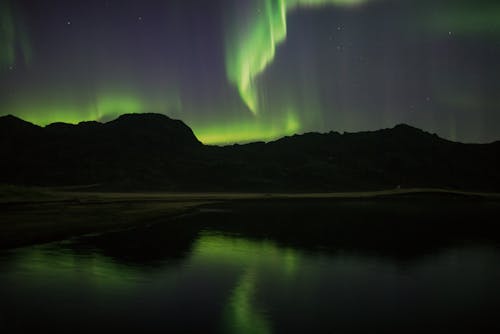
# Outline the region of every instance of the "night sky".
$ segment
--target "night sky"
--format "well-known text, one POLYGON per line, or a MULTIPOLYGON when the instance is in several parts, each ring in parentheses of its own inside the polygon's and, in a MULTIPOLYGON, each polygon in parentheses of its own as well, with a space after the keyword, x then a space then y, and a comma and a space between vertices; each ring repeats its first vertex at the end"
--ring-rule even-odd
POLYGON ((407 123, 449 139, 467 142, 488 142, 500 139, 500 0, 161 0, 30 0, 0 0, 0 115, 12 114, 40 125, 58 121, 76 123, 86 120, 110 120, 124 113, 155 112, 183 120, 192 128, 202 142, 218 144, 273 139, 281 136, 312 131, 360 131, 391 127, 399 123, 407 123))

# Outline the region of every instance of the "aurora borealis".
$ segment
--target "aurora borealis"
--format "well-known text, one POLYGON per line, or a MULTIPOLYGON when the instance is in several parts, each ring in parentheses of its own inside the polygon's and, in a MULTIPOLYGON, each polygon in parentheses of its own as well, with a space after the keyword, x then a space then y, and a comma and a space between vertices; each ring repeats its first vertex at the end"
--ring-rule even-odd
MULTIPOLYGON (((285 41, 287 30, 287 20, 288 12, 301 6, 324 6, 329 4, 350 6, 362 4, 368 0, 274 0, 261 0, 254 3, 253 14, 250 19, 250 23, 233 36, 228 37, 226 56, 226 69, 228 78, 238 89, 240 96, 252 113, 257 114, 259 106, 259 99, 255 83, 256 79, 270 64, 275 56, 277 46, 285 41)), ((234 31, 239 29, 236 23, 234 31)))
POLYGON ((182 0, 108 0, 70 1, 0 0, 0 115, 11 114, 41 125, 59 121, 75 123, 86 120, 109 120, 123 113, 158 112, 186 121, 203 143, 218 144, 274 139, 281 136, 311 131, 363 131, 408 123, 449 139, 470 142, 488 142, 500 139, 499 59, 500 55, 500 4, 491 0, 249 0, 186 1, 182 0))

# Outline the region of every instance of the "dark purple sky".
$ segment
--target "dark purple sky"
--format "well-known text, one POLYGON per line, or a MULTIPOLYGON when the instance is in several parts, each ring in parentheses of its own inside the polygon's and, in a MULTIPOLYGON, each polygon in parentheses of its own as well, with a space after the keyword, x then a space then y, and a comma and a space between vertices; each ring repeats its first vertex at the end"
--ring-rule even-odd
POLYGON ((405 122, 450 139, 469 142, 488 142, 500 139, 500 5, 499 1, 447 0, 368 0, 358 6, 340 5, 333 0, 246 0, 177 1, 133 0, 128 1, 108 0, 39 0, 0 0, 0 114, 13 114, 38 124, 45 124, 56 121, 76 122, 93 119, 106 120, 127 112, 159 112, 186 121, 203 142, 212 143, 270 139, 297 132, 318 131, 356 131, 382 128, 405 122))

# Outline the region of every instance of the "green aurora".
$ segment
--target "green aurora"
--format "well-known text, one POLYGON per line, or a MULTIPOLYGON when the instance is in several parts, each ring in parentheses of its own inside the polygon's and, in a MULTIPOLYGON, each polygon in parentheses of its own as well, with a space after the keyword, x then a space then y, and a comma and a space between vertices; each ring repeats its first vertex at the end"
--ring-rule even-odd
POLYGON ((22 21, 19 17, 15 16, 11 4, 6 0, 0 0, 0 72, 6 70, 11 69, 15 64, 17 60, 22 60, 26 65, 30 63, 32 56, 31 47, 26 33, 22 25, 22 21))
POLYGON ((201 122, 195 117, 190 118, 187 114, 178 111, 182 109, 182 103, 178 96, 172 95, 171 99, 160 99, 155 102, 130 93, 128 94, 107 94, 95 96, 91 103, 80 105, 76 104, 70 99, 53 100, 43 103, 38 103, 31 100, 26 100, 18 103, 9 108, 13 114, 42 126, 57 122, 76 124, 83 121, 108 121, 114 119, 123 114, 148 112, 150 110, 163 110, 168 116, 180 118, 193 128, 196 136, 205 144, 227 144, 237 142, 248 142, 258 140, 272 140, 284 135, 292 135, 300 131, 300 121, 295 110, 290 107, 283 115, 269 114, 264 121, 247 115, 231 121, 226 119, 219 122, 201 122))
MULTIPOLYGON (((498 86, 491 75, 497 68, 479 58, 465 60, 464 51, 482 50, 485 57, 495 54, 492 45, 500 34, 500 6, 497 2, 464 0, 436 2, 431 1, 345 0, 256 0, 224 6, 213 6, 215 12, 221 12, 220 28, 210 42, 199 42, 181 28, 192 27, 193 23, 172 23, 175 29, 151 27, 142 35, 123 37, 123 26, 118 26, 115 33, 106 20, 96 22, 96 30, 88 25, 78 25, 77 15, 73 24, 68 24, 69 14, 46 10, 47 21, 61 20, 45 29, 35 23, 27 5, 9 0, 0 0, 0 115, 12 114, 39 125, 55 122, 76 123, 89 120, 108 121, 124 113, 158 112, 184 121, 204 144, 229 144, 237 142, 267 141, 305 131, 356 131, 384 127, 406 122, 455 140, 468 141, 486 141, 494 138, 498 98, 494 99, 498 86), (384 38, 383 34, 367 37, 363 24, 378 7, 401 8, 401 19, 405 24, 400 30, 401 39, 395 42, 416 40, 412 46, 418 52, 413 56, 400 47, 403 58, 421 57, 428 67, 410 69, 394 63, 399 58, 390 55, 395 51, 390 34, 389 43, 375 49, 367 40, 374 36, 384 38), (357 43, 370 49, 359 49, 361 57, 348 49, 338 57, 329 50, 328 33, 336 44, 357 43), (157 51, 159 41, 170 33, 174 37, 166 45, 166 59, 163 64, 148 58, 157 51), (218 68, 193 51, 200 44, 222 64, 218 68), (442 49, 421 56, 417 53, 430 42, 444 44, 442 49), (321 16, 323 12, 333 16, 331 20, 319 19, 317 27, 306 26, 309 17, 321 16), (357 73, 357 81, 371 81, 371 86, 350 89, 352 73, 357 73), (322 33, 344 23, 347 16, 352 24, 345 32, 322 33), (371 67, 360 67, 356 58, 382 58, 371 67), (296 35, 301 28, 318 34, 318 40, 309 41, 311 34, 296 35), (389 82, 395 77, 407 72, 409 80, 389 82), (407 85, 404 94, 418 96, 420 103, 396 90, 407 85), (148 51, 139 54, 138 41, 148 51), (437 56, 450 60, 443 66, 437 56), (389 66, 378 73, 375 66, 389 66), (454 65, 453 60, 462 58, 464 62, 454 65), (422 80, 421 86, 413 84, 413 80, 422 80), (421 71, 429 75, 414 78, 421 71), (204 82, 204 86, 192 85, 196 81, 204 82), (185 69, 198 62, 191 72, 185 69), (490 129, 488 136, 484 135, 486 126, 490 129), (188 50, 181 51, 185 42, 188 50)), ((173 3, 165 5, 173 11, 184 5, 173 3)), ((97 19, 87 12, 92 23, 97 19)))
POLYGON ((84 121, 108 121, 116 118, 122 114, 143 113, 149 110, 161 110, 168 114, 173 113, 177 110, 181 109, 181 103, 177 94, 165 94, 157 99, 151 98, 147 99, 136 93, 132 90, 121 90, 110 90, 106 93, 97 93, 90 99, 80 102, 69 93, 67 97, 63 95, 59 97, 47 94, 47 97, 38 99, 36 98, 24 100, 14 103, 7 108, 11 113, 39 125, 44 126, 56 122, 63 122, 75 124, 84 121))
POLYGON ((474 2, 461 0, 457 0, 455 6, 447 6, 444 4, 438 4, 432 12, 423 12, 420 18, 420 22, 424 22, 424 26, 429 30, 438 33, 450 33, 467 37, 481 36, 490 38, 498 38, 500 35, 500 2, 490 1, 480 1, 474 2))
POLYGON ((256 80, 274 60, 276 55, 276 47, 285 41, 287 34, 287 16, 289 12, 300 7, 317 7, 329 5, 346 6, 357 6, 373 0, 259 0, 251 10, 254 14, 249 20, 248 26, 239 27, 236 23, 228 32, 231 32, 227 38, 226 53, 226 68, 228 80, 237 87, 240 96, 251 112, 257 115, 260 110, 258 88, 256 84, 256 80))

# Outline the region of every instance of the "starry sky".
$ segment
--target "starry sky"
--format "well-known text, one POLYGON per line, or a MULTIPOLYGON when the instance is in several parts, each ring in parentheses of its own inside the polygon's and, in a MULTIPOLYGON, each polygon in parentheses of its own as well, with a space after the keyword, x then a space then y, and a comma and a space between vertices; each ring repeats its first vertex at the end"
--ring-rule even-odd
POLYGON ((187 123, 203 143, 220 144, 274 139, 282 136, 313 131, 351 132, 384 128, 405 123, 436 133, 445 138, 465 142, 490 142, 500 139, 500 0, 160 0, 0 0, 0 115, 11 114, 40 125, 59 121, 73 123, 88 120, 108 121, 124 113, 156 112, 180 119, 187 123))

